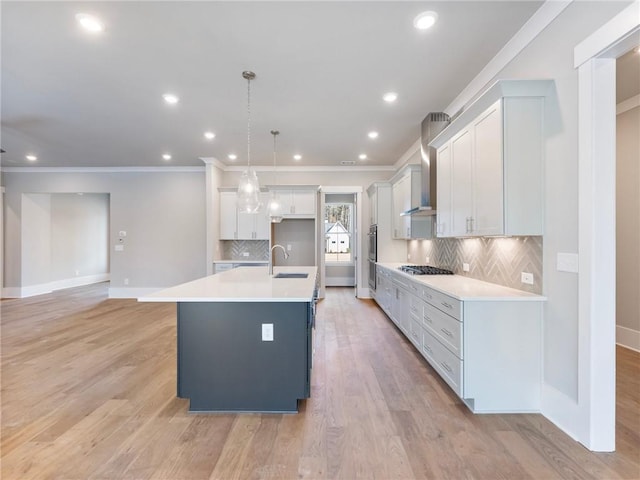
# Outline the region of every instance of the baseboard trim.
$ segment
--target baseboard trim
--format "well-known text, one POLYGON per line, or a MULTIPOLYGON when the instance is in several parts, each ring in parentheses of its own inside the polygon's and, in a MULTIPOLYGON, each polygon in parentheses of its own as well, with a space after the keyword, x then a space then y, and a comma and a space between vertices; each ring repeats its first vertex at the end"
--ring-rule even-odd
POLYGON ((352 277, 325 277, 325 287, 331 287, 335 286, 338 287, 355 287, 354 283, 355 279, 352 277))
POLYGON ((109 290, 109 298, 116 299, 126 299, 131 298, 135 299, 146 296, 151 293, 156 292, 162 289, 162 287, 148 288, 136 288, 110 287, 109 290))
POLYGON ((570 436, 573 440, 580 441, 580 423, 579 406, 577 402, 555 388, 544 382, 542 386, 541 409, 541 413, 565 433, 570 436))
POLYGON ((6 287, 2 289, 2 298, 26 298, 34 296, 52 293, 53 291, 76 287, 109 281, 110 277, 110 273, 105 273, 58 280, 46 283, 21 287, 6 287))
POLYGON ((76 277, 55 281, 48 283, 52 291, 88 285, 92 284, 105 282, 110 280, 110 275, 111 274, 107 273, 100 274, 90 275, 80 277, 76 277))
POLYGON ((616 328, 616 343, 621 346, 635 351, 640 352, 640 331, 617 325, 616 328))

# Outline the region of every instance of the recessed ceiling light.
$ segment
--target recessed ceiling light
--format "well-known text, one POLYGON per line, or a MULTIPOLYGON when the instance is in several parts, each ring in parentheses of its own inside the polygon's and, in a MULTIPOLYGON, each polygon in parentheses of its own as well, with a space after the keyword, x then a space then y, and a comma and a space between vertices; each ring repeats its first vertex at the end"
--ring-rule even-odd
POLYGON ((167 93, 163 95, 163 97, 166 103, 169 104, 173 105, 178 103, 179 99, 176 95, 169 93, 167 93))
POLYGON ((370 139, 375 139, 379 136, 378 132, 374 131, 372 131, 367 134, 370 139))
POLYGON ((171 160, 172 156, 170 154, 166 153, 162 155, 162 158, 166 161, 171 160))
POLYGON ((360 154, 358 158, 361 160, 363 160, 367 159, 367 155, 363 153, 361 154, 360 154))
POLYGON ((413 23, 415 28, 421 30, 426 30, 432 27, 436 23, 438 16, 436 12, 432 11, 426 11, 417 15, 414 19, 413 23))
POLYGON ((28 154, 25 156, 26 160, 31 161, 36 161, 38 157, 32 154, 28 154))
POLYGON ((209 140, 211 140, 215 138, 215 133, 208 131, 204 133, 204 137, 209 140))
POLYGON ((302 159, 302 155, 298 154, 296 154, 293 156, 294 160, 298 160, 297 161, 302 159))
POLYGON ((104 30, 104 26, 100 20, 96 17, 88 14, 82 13, 78 13, 75 17, 79 24, 86 30, 93 33, 98 33, 104 30))
POLYGON ((229 154, 228 157, 229 160, 235 161, 237 159, 237 155, 235 154, 229 154))
POLYGON ((392 103, 396 101, 398 97, 398 94, 395 92, 388 92, 383 95, 383 100, 388 103, 392 103))

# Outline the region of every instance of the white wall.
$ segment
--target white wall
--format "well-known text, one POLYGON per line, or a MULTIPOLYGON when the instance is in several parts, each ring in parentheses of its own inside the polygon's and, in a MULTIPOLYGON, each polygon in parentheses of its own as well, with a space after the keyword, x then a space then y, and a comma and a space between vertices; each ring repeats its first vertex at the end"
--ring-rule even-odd
POLYGON ((108 244, 109 234, 109 194, 51 194, 51 260, 50 281, 60 281, 80 277, 103 275, 109 273, 109 248, 108 244))
POLYGON ((111 196, 109 232, 111 291, 112 296, 136 296, 154 289, 170 286, 204 276, 206 272, 205 207, 205 177, 204 168, 193 171, 172 170, 167 168, 160 172, 65 172, 3 172, 5 190, 5 258, 12 260, 5 262, 5 288, 26 288, 35 280, 22 275, 21 261, 15 260, 23 258, 22 217, 22 197, 24 193, 106 193, 111 196), (113 251, 121 229, 127 232, 122 253, 113 251))
POLYGON ((617 115, 617 129, 616 216, 616 249, 617 253, 616 270, 616 318, 618 343, 640 351, 640 106, 617 115))
POLYGON ((51 196, 46 194, 27 194, 22 196, 22 214, 21 233, 22 241, 21 272, 25 287, 46 284, 50 281, 51 249, 51 196))

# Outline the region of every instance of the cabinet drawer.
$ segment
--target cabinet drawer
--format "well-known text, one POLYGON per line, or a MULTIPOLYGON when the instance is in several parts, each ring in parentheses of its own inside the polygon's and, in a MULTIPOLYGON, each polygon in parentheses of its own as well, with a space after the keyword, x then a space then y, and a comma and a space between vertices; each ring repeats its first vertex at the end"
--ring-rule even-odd
POLYGON ((423 313, 423 308, 424 302, 420 298, 413 295, 409 295, 409 312, 410 316, 414 317, 417 321, 421 321, 423 313))
POLYGON ((423 337, 422 354, 459 397, 463 398, 463 382, 462 378, 463 368, 463 361, 458 358, 446 348, 433 336, 427 331, 423 330, 423 337))
POLYGON ((447 295, 427 287, 423 287, 422 294, 423 299, 437 308, 459 320, 462 320, 462 309, 461 304, 462 302, 447 295))
POLYGON ((456 319, 438 309, 426 302, 422 302, 423 307, 422 322, 423 326, 447 348, 459 358, 463 359, 462 336, 462 323, 456 319))
POLYGON ((421 353, 422 347, 424 332, 420 319, 410 316, 409 333, 409 339, 413 344, 421 353))

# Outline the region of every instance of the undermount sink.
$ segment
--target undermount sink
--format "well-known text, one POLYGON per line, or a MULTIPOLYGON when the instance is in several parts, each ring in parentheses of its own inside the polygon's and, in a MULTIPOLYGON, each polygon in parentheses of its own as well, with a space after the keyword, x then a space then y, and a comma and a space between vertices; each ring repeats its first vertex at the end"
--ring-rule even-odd
POLYGON ((275 275, 274 278, 306 278, 308 277, 308 273, 284 273, 282 272, 275 275))

